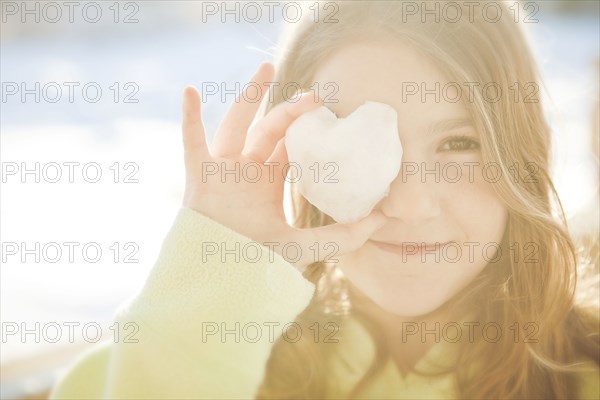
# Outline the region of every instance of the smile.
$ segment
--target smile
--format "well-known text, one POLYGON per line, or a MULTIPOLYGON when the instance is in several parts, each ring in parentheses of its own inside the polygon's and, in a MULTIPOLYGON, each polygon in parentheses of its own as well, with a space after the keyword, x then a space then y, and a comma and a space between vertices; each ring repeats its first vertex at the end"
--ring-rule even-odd
POLYGON ((394 243, 382 242, 371 240, 369 241, 382 250, 396 254, 405 255, 420 255, 424 253, 431 252, 436 252, 442 249, 446 245, 451 241, 443 242, 435 242, 431 243, 421 242, 404 242, 396 244, 394 243))

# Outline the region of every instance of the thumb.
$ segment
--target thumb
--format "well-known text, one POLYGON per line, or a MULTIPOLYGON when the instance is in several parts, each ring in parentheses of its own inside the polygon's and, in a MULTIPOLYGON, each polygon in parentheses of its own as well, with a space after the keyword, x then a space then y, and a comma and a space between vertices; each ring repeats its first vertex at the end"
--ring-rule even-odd
POLYGON ((320 261, 326 261, 337 262, 336 256, 345 254, 356 250, 362 246, 369 238, 387 222, 387 217, 379 211, 373 211, 366 217, 356 222, 345 224, 338 223, 326 226, 315 228, 298 230, 298 241, 303 249, 315 249, 315 245, 322 251, 310 251, 305 254, 312 257, 304 257, 299 261, 305 265, 320 261))

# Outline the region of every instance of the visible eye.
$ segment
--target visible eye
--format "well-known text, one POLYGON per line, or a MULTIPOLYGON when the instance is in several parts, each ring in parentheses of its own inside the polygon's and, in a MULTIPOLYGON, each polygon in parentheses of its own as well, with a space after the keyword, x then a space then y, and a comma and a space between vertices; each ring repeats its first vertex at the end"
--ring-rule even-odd
POLYGON ((467 136, 455 136, 447 139, 440 147, 440 151, 461 152, 478 150, 480 147, 479 143, 471 137, 467 136))

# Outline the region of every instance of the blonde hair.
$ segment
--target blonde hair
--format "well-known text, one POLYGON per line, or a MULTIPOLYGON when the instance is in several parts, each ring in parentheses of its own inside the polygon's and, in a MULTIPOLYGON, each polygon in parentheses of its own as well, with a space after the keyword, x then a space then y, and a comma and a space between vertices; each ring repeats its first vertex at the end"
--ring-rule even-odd
MULTIPOLYGON (((466 104, 481 136, 481 149, 484 162, 494 162, 501 167, 501 180, 494 185, 498 195, 510 212, 501 246, 503 257, 489 266, 450 302, 466 305, 476 312, 477 319, 483 323, 494 321, 505 327, 515 321, 522 325, 536 320, 539 340, 535 343, 520 340, 516 343, 506 336, 494 344, 479 340, 465 346, 455 369, 460 397, 467 398, 566 398, 575 397, 576 389, 572 365, 583 355, 594 358, 597 364, 599 350, 597 308, 577 304, 575 298, 578 259, 575 245, 567 230, 563 211, 550 176, 550 130, 539 101, 528 101, 530 92, 519 91, 517 99, 503 94, 497 102, 487 101, 479 91, 474 91, 474 100, 466 104), (508 247, 511 243, 535 243, 538 251, 536 262, 525 263, 524 257, 511 257, 508 247), (518 165, 522 170, 527 165, 536 169, 533 180, 521 174, 517 179, 509 167, 518 165), (468 366, 483 359, 477 370, 467 370, 468 366)), ((510 93, 513 83, 539 83, 538 73, 522 32, 506 5, 502 4, 503 17, 493 23, 476 13, 470 22, 463 2, 456 2, 463 10, 461 21, 421 22, 420 17, 403 14, 403 2, 353 2, 337 2, 336 24, 313 20, 313 15, 294 26, 284 42, 275 80, 281 84, 296 83, 304 90, 310 90, 316 70, 336 49, 357 40, 398 39, 427 54, 453 82, 496 82, 505 94, 510 93)), ((280 340, 274 345, 257 398, 325 398, 329 373, 326 368, 329 349, 310 340, 292 344, 280 340)), ((373 337, 376 348, 375 358, 370 368, 347 397, 355 397, 373 378, 389 356, 376 325, 362 309, 361 301, 335 268, 319 262, 307 267, 305 277, 318 286, 310 305, 296 319, 303 328, 316 322, 337 321, 342 328, 349 313, 364 325, 373 337)), ((309 203, 292 187, 291 194, 295 226, 304 228, 330 224, 334 221, 309 203)), ((273 91, 273 101, 266 105, 265 112, 285 100, 281 92, 273 91)))

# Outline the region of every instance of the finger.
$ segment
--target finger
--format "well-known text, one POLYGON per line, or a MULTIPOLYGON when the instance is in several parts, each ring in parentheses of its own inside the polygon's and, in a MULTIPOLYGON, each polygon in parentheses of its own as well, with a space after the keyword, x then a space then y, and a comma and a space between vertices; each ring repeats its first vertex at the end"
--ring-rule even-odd
POLYGON ((336 257, 356 250, 362 246, 369 238, 387 222, 387 217, 379 211, 374 211, 363 219, 354 223, 344 224, 338 223, 321 227, 309 229, 301 229, 297 230, 300 247, 304 249, 313 248, 317 244, 320 250, 318 253, 314 252, 307 253, 311 258, 302 260, 304 263, 308 264, 319 261, 336 261, 336 257), (320 259, 315 259, 315 254, 318 254, 320 259))
POLYGON ((251 85, 246 85, 242 93, 237 96, 220 125, 214 138, 211 147, 213 154, 218 157, 224 157, 238 154, 242 151, 248 129, 253 120, 268 89, 266 82, 272 81, 274 74, 274 68, 272 64, 268 63, 263 63, 251 79, 251 85), (257 95, 257 84, 260 88, 257 95))
POLYGON ((283 138, 278 141, 274 151, 266 161, 266 163, 272 163, 278 167, 282 167, 288 163, 288 159, 287 152, 285 145, 285 138, 283 138))
POLYGON ((204 128, 201 116, 200 97, 198 92, 193 86, 189 86, 184 89, 183 100, 182 133, 184 152, 184 160, 186 173, 197 170, 198 165, 210 155, 206 141, 204 128))
POLYGON ((264 162, 272 153, 278 141, 285 136, 286 131, 292 122, 305 112, 315 110, 323 105, 322 99, 318 98, 311 92, 307 92, 302 95, 300 99, 293 103, 287 102, 279 104, 272 109, 268 114, 254 125, 249 132, 242 154, 259 162, 264 162))
POLYGON ((287 171, 288 158, 286 149, 285 144, 285 138, 281 138, 278 142, 274 151, 269 158, 265 163, 265 165, 273 165, 273 175, 276 179, 275 182, 278 186, 276 190, 280 195, 280 199, 283 200, 283 188, 285 181, 286 176, 284 175, 287 171))

